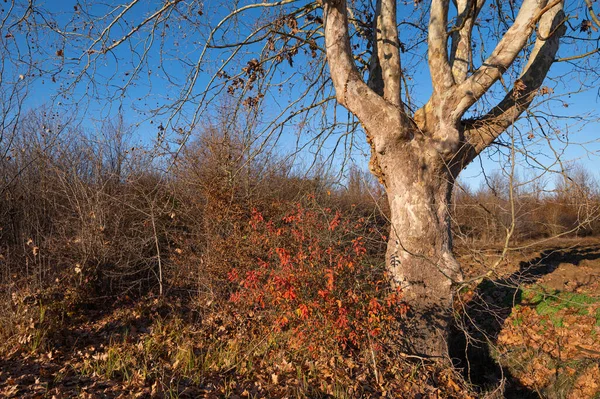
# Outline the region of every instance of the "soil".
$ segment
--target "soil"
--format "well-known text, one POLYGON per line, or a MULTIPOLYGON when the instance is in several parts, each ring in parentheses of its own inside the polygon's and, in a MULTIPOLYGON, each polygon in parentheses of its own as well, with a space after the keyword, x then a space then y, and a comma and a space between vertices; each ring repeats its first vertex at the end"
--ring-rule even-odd
MULTIPOLYGON (((524 244, 502 257, 501 247, 460 253, 460 259, 466 270, 466 279, 474 279, 478 286, 467 293, 466 313, 473 322, 464 326, 473 337, 489 342, 485 350, 468 350, 476 371, 466 375, 478 384, 489 384, 489 380, 506 378, 506 397, 522 398, 527 397, 590 399, 598 398, 600 394, 599 372, 600 354, 600 238, 576 238, 524 244), (501 368, 489 366, 493 361, 501 363, 501 368), (492 270, 484 279, 476 278, 492 270)), ((469 362, 463 358, 462 366, 469 362)))

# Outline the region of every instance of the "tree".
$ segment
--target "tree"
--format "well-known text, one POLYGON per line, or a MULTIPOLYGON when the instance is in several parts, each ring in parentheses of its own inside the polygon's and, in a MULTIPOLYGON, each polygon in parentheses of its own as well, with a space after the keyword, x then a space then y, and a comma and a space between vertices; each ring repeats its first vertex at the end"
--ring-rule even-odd
MULTIPOLYGON (((569 23, 562 0, 530 0, 487 3, 483 0, 450 0, 415 1, 412 18, 399 16, 397 0, 357 1, 340 0, 251 2, 247 1, 204 3, 194 1, 172 0, 150 4, 144 13, 131 12, 141 1, 134 0, 98 11, 95 2, 76 2, 69 16, 42 9, 34 0, 12 8, 14 24, 3 22, 9 31, 19 28, 27 32, 46 32, 51 45, 43 50, 56 62, 50 67, 41 67, 34 50, 24 51, 19 60, 39 75, 62 83, 57 95, 74 105, 84 100, 124 105, 125 94, 141 83, 144 73, 157 74, 173 89, 164 99, 146 109, 147 121, 163 120, 158 128, 161 144, 165 129, 171 129, 178 138, 176 152, 207 114, 211 102, 225 91, 240 98, 238 110, 258 138, 282 134, 295 117, 299 128, 306 128, 319 112, 334 122, 319 126, 318 147, 335 127, 353 131, 360 122, 371 150, 370 169, 386 187, 391 213, 391 226, 386 259, 393 286, 401 289, 418 323, 412 338, 414 352, 434 356, 445 355, 453 296, 463 277, 453 253, 448 210, 453 184, 461 171, 529 110, 537 95, 553 92, 542 84, 557 56, 560 41, 569 23), (412 72, 402 65, 401 56, 412 53, 410 68, 428 63, 432 95, 418 108, 406 78, 412 72), (267 117, 260 109, 285 95, 297 95, 280 112, 267 117), (304 82, 287 93, 266 95, 292 79, 299 72, 304 82), (476 39, 472 33, 487 23, 493 26, 486 38, 476 39), (346 121, 335 113, 334 98, 351 113, 346 121), (415 31, 411 46, 399 39, 403 28, 415 31), (325 60, 330 70, 329 77, 323 73, 324 64, 325 60), (483 9, 487 10, 485 22, 479 20, 483 9), (153 50, 159 51, 154 62, 151 56, 153 50), (204 89, 197 88, 204 76, 204 89), (495 105, 488 104, 502 93, 495 105), (196 46, 188 54, 185 46, 196 46), (479 66, 474 52, 482 57, 479 66), (106 68, 118 71, 107 75, 106 68)), ((591 19, 582 21, 579 31, 585 40, 599 24, 590 1, 585 1, 591 19)), ((574 62, 599 51, 583 47, 580 55, 572 53, 565 60, 574 62)), ((23 48, 23 43, 6 35, 4 49, 23 48)), ((149 78, 149 95, 158 85, 149 78)), ((259 152, 264 146, 254 145, 259 152)))
POLYGON ((324 14, 327 55, 338 101, 350 110, 362 123, 372 148, 371 169, 381 179, 387 191, 391 213, 391 229, 386 259, 394 284, 400 287, 421 322, 422 336, 415 339, 415 350, 430 355, 444 355, 454 287, 463 280, 460 267, 453 256, 448 208, 453 185, 460 171, 507 129, 532 102, 555 58, 564 29, 564 15, 561 1, 524 1, 513 24, 506 32, 486 61, 475 71, 469 71, 471 55, 471 31, 484 1, 456 1, 459 24, 450 35, 447 29, 450 1, 432 0, 428 30, 428 62, 434 91, 427 103, 412 115, 408 113, 401 99, 401 73, 395 0, 379 0, 377 6, 375 30, 377 35, 369 82, 364 82, 353 61, 350 44, 346 1, 324 1, 324 14), (537 39, 528 61, 514 87, 497 106, 481 117, 463 120, 465 113, 482 97, 513 63, 535 30, 537 39), (448 52, 448 39, 452 44, 448 52))

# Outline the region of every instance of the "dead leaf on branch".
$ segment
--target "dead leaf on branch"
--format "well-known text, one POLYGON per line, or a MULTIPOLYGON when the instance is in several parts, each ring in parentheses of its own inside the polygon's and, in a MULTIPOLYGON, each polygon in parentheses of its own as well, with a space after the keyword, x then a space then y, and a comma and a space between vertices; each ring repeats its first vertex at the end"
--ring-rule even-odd
POLYGON ((286 24, 290 29, 292 35, 296 34, 299 30, 297 21, 294 16, 288 16, 290 17, 286 20, 286 24))
POLYGON ((527 88, 526 84, 521 80, 523 79, 517 79, 514 84, 513 92, 513 96, 516 98, 520 97, 527 88))
POLYGON ((587 32, 591 33, 590 30, 592 30, 597 33, 598 29, 593 23, 591 20, 583 20, 580 27, 580 31, 583 32, 587 32))

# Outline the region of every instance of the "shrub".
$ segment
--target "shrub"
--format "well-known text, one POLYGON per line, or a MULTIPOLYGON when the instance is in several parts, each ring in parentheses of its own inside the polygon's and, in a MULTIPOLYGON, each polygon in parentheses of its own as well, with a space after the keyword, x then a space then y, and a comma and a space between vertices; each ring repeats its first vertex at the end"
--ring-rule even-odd
POLYGON ((260 311, 269 318, 274 329, 292 331, 298 346, 307 342, 323 342, 331 337, 344 349, 357 349, 371 337, 376 337, 394 321, 396 316, 404 314, 407 308, 401 303, 401 293, 390 289, 383 265, 372 257, 377 252, 376 248, 369 249, 369 243, 384 242, 366 218, 347 218, 338 210, 319 207, 312 196, 307 196, 303 201, 293 204, 282 204, 288 209, 282 218, 266 219, 260 211, 254 209, 248 223, 249 229, 243 239, 251 250, 248 255, 254 257, 254 262, 240 263, 229 271, 228 278, 232 285, 230 298, 239 308, 248 311, 260 311))

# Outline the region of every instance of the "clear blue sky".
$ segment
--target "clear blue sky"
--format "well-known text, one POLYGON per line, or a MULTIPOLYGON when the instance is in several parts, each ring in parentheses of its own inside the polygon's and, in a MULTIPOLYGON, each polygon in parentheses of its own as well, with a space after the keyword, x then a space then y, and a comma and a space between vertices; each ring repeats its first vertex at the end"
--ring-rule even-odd
MULTIPOLYGON (((138 126, 137 134, 147 144, 156 138, 159 126, 168 122, 170 111, 152 117, 148 111, 171 104, 179 97, 191 77, 188 72, 201 55, 203 42, 209 30, 228 13, 229 3, 206 2, 172 13, 169 21, 158 24, 154 35, 147 35, 144 27, 126 43, 107 55, 98 58, 89 71, 66 97, 54 97, 54 104, 73 112, 76 105, 84 126, 90 126, 121 111, 128 122, 138 126), (127 90, 120 95, 120 88, 125 86, 127 90)), ((48 1, 43 6, 57 16, 56 20, 64 31, 71 30, 69 35, 50 34, 35 38, 39 43, 40 60, 45 57, 43 69, 56 71, 54 80, 48 75, 32 79, 31 92, 35 94, 28 99, 27 106, 34 108, 51 102, 58 89, 71 82, 81 69, 83 63, 72 59, 82 56, 91 41, 84 35, 97 36, 107 24, 108 18, 93 27, 81 25, 84 18, 72 13, 77 6, 82 13, 81 5, 75 0, 48 1), (64 50, 64 54, 58 55, 58 50, 64 50)), ((569 140, 573 142, 561 157, 563 161, 577 160, 598 176, 598 162, 600 130, 598 122, 583 124, 570 118, 585 114, 595 117, 598 104, 597 91, 589 90, 547 104, 544 112, 566 116, 564 120, 554 120, 555 128, 569 133, 569 140)), ((424 104, 431 92, 428 67, 418 58, 423 56, 423 47, 418 45, 419 35, 416 30, 401 26, 401 42, 415 45, 404 57, 413 57, 403 65, 414 85, 411 95, 415 104, 424 104)), ((280 69, 293 80, 266 95, 259 127, 269 123, 287 104, 304 90, 301 76, 292 77, 292 71, 305 68, 310 56, 300 54, 294 58, 294 66, 280 69)), ((205 57, 196 83, 191 93, 192 101, 182 105, 179 115, 184 118, 172 120, 172 125, 179 128, 191 119, 196 106, 200 101, 199 95, 221 62, 232 50, 210 50, 205 57)), ((131 8, 122 23, 114 26, 106 45, 118 40, 165 2, 153 0, 140 2, 131 8)), ((261 10, 255 9, 242 14, 235 20, 235 25, 226 25, 224 31, 214 37, 214 41, 221 44, 248 34, 261 17, 261 10)), ((305 143, 319 128, 316 123, 301 127, 295 122, 285 127, 279 145, 284 152, 296 146, 298 129, 304 130, 299 143, 305 143)), ((482 181, 481 165, 488 170, 498 168, 499 156, 485 154, 480 162, 474 162, 462 175, 463 181, 476 188, 482 181)), ((533 139, 524 142, 522 147, 533 153, 541 153, 536 157, 547 165, 552 163, 544 136, 536 133, 533 139)), ((261 43, 244 48, 237 56, 238 62, 225 69, 231 76, 255 56, 262 47, 261 43)), ((571 65, 557 63, 551 71, 548 84, 558 94, 574 87, 551 79, 562 76, 571 65)), ((355 148, 351 156, 358 163, 366 166, 368 150, 361 136, 351 141, 355 148)), ((401 16, 415 18, 427 15, 424 8, 417 9, 411 4, 400 8, 401 16)), ((94 3, 87 11, 99 18, 107 12, 108 6, 94 3)), ((24 33, 15 31, 14 41, 21 48, 29 38, 24 33)), ((334 110, 331 106, 326 112, 330 119, 335 112, 342 120, 346 111, 338 107, 334 110)), ((339 135, 322 142, 326 149, 335 147, 339 135)), ((556 150, 562 151, 560 140, 551 140, 556 150)), ((205 116, 212 118, 217 109, 209 107, 205 116)), ((581 75, 571 75, 569 79, 587 79, 581 75)), ((255 4, 253 1, 242 1, 239 5, 255 4)), ((302 158, 306 160, 311 152, 307 150, 302 158)), ((526 167, 519 173, 526 173, 526 167)))

